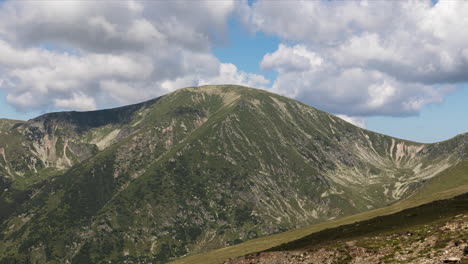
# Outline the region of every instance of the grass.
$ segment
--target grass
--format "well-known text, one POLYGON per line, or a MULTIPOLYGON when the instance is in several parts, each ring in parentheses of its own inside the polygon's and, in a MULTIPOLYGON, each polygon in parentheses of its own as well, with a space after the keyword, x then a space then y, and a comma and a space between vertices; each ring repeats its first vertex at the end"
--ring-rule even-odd
POLYGON ((426 183, 413 195, 407 199, 420 199, 424 197, 429 196, 433 193, 446 190, 452 189, 463 185, 468 183, 468 160, 464 160, 456 165, 449 168, 442 172, 438 175, 430 180, 426 183))
MULTIPOLYGON (((278 194, 270 190, 261 190, 266 198, 277 198, 280 208, 294 207, 291 211, 300 211, 302 206, 294 203, 299 199, 285 199, 288 190, 297 190, 306 199, 329 188, 318 179, 307 175, 320 175, 319 170, 333 169, 334 162, 325 156, 320 148, 340 150, 350 142, 363 139, 362 132, 351 125, 328 115, 287 99, 277 104, 273 97, 279 100, 279 96, 253 90, 242 90, 243 96, 239 99, 227 88, 220 93, 194 93, 186 89, 160 99, 142 112, 137 106, 87 113, 50 113, 50 119, 71 123, 63 128, 71 129, 78 125, 82 143, 103 138, 115 128, 129 129, 130 135, 81 163, 59 177, 50 185, 50 190, 63 190, 63 193, 42 191, 26 209, 35 213, 34 218, 13 236, 11 251, 26 255, 27 248, 39 243, 53 253, 52 258, 60 259, 68 254, 63 245, 71 245, 71 241, 87 241, 82 253, 96 262, 114 259, 123 248, 130 250, 130 255, 148 255, 159 263, 195 250, 196 238, 202 231, 224 231, 225 226, 233 227, 227 236, 218 232, 213 247, 240 242, 239 233, 254 232, 260 234, 272 225, 268 223, 256 225, 255 218, 250 219, 251 207, 241 199, 227 195, 217 198, 216 193, 240 193, 249 187, 244 182, 259 168, 270 167, 271 178, 282 188, 278 194), (136 229, 148 228, 157 234, 167 231, 153 223, 168 222, 175 235, 160 235, 158 254, 148 253, 149 244, 133 242, 126 236, 138 234, 136 229), (221 228, 217 223, 203 226, 191 221, 200 212, 208 212, 228 223, 221 228), (148 204, 166 214, 158 217, 135 213, 148 204), (189 206, 186 201, 195 197, 221 206, 189 206), (79 231, 86 227, 96 231, 98 239, 79 238, 79 231), (330 118, 344 143, 336 141, 329 130, 321 125, 330 123, 330 118), (101 223, 111 222, 115 232, 109 235, 96 228, 101 223), (194 211, 192 216, 177 216, 176 208, 194 211), (297 176, 297 180, 290 182, 283 168, 297 176), (122 172, 117 178, 113 173, 117 167, 122 172), (239 163, 235 165, 227 162, 227 157, 239 163), (172 142, 165 147, 165 137, 172 142), (140 124, 137 129, 129 126, 136 123, 140 124), (136 179, 130 178, 140 173, 144 173, 136 179), (121 240, 129 245, 121 246, 121 240), (155 146, 154 153, 149 146, 155 146)), ((390 213, 386 209, 372 213, 345 218, 245 243, 199 258, 197 262, 191 259, 181 263, 218 263, 227 258, 267 249, 324 229, 363 220, 390 213)), ((350 188, 345 196, 331 196, 332 208, 338 207, 347 215, 367 208, 362 193, 350 188), (354 201, 356 205, 351 205, 347 201, 354 201)), ((385 154, 392 138, 369 133, 369 137, 377 138, 371 142, 380 153, 385 154)), ((32 178, 22 177, 14 186, 23 189, 35 183, 32 178)), ((383 190, 382 186, 374 185, 364 191, 377 197, 383 190)), ((297 225, 294 218, 290 223, 282 222, 282 231, 297 225)), ((396 211, 416 205, 412 204, 390 207, 396 211)), ((63 151, 63 142, 58 141, 56 147, 59 154, 63 151)), ((376 200, 376 207, 384 206, 387 200, 376 200)), ((151 237, 141 235, 140 242, 151 237)), ((401 176, 412 172, 400 170, 401 176)), ((288 215, 286 210, 274 210, 288 215)), ((376 167, 375 174, 382 173, 376 167)), ((6 140, 10 148, 12 141, 6 140)))
POLYGON ((417 197, 412 197, 399 203, 394 204, 390 206, 330 221, 325 222, 310 226, 274 235, 251 240, 240 244, 229 247, 219 249, 205 253, 190 256, 176 260, 169 263, 176 264, 215 264, 222 263, 228 259, 266 250, 294 241, 324 230, 367 220, 378 217, 393 214, 411 208, 417 207, 434 201, 448 199, 468 192, 468 184, 452 189, 434 193, 429 196, 417 197))
POLYGON ((41 169, 38 173, 34 173, 28 172, 26 175, 22 176, 18 176, 16 177, 14 183, 13 181, 12 187, 19 190, 26 190, 32 186, 36 184, 38 184, 46 180, 59 175, 65 171, 63 170, 57 169, 49 167, 47 168, 41 169))
MULTIPOLYGON (((306 248, 319 244, 339 239, 358 238, 359 244, 364 247, 377 249, 385 245, 388 242, 376 241, 372 241, 366 245, 363 245, 363 241, 368 240, 375 235, 389 234, 393 234, 407 231, 408 229, 417 227, 420 230, 416 233, 425 233, 426 238, 428 235, 427 231, 431 230, 435 233, 440 228, 433 228, 436 226, 441 226, 450 218, 461 214, 468 213, 468 192, 450 199, 441 200, 435 201, 401 211, 393 214, 377 217, 367 220, 331 229, 327 229, 316 233, 311 234, 300 239, 270 249, 267 251, 292 250, 306 248)), ((440 234, 435 248, 444 248, 454 238, 449 234, 441 235, 440 234)), ((417 240, 418 236, 412 236, 412 240, 417 240)))

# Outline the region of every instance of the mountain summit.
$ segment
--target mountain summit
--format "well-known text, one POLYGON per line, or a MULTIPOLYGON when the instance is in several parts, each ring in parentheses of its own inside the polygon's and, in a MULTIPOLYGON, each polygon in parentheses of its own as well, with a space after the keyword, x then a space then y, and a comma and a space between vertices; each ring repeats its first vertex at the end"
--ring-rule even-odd
POLYGON ((426 181, 468 157, 468 136, 464 135, 437 144, 422 144, 398 139, 361 129, 334 116, 294 100, 261 90, 233 85, 221 85, 184 88, 145 103, 112 109, 87 112, 64 112, 47 114, 25 122, 0 119, 0 263, 104 263, 163 263, 173 258, 235 244, 243 241, 388 205, 417 191, 426 181))

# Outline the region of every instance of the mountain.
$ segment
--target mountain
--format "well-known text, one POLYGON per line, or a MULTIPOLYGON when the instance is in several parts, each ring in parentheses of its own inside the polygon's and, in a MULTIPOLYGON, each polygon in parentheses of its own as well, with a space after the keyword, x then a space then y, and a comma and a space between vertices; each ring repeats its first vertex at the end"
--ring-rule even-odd
POLYGON ((463 163, 468 157, 468 134, 460 135, 450 140, 434 144, 422 144, 389 137, 356 127, 339 118, 294 100, 264 91, 240 86, 223 85, 184 88, 148 102, 119 108, 88 112, 64 112, 47 114, 26 122, 7 120, 0 120, 0 192, 1 224, 0 263, 96 263, 103 262, 122 263, 163 263, 174 258, 232 245, 248 240, 385 206, 425 190, 445 188, 431 183, 432 178, 463 163))

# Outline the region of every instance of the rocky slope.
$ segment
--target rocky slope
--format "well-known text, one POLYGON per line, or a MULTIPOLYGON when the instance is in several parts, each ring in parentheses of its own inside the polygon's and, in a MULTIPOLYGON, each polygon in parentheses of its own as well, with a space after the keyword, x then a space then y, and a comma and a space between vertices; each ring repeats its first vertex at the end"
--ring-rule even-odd
POLYGON ((62 262, 85 263, 108 261, 115 262, 145 262, 162 263, 172 258, 230 245, 254 238, 383 206, 403 198, 415 191, 429 179, 468 157, 468 135, 462 135, 451 140, 435 144, 421 144, 393 138, 358 128, 336 117, 296 101, 260 90, 236 86, 204 86, 182 89, 157 99, 140 104, 114 109, 80 113, 68 112, 47 114, 27 122, 0 121, 0 207, 9 209, 2 212, 0 255, 1 263, 30 262, 62 262))
POLYGON ((356 264, 367 263, 371 264, 384 263, 411 263, 415 264, 462 263, 468 263, 468 194, 464 194, 448 200, 439 201, 403 211, 398 213, 319 232, 281 246, 260 253, 252 254, 227 261, 225 264, 278 264, 349 263, 356 264))
POLYGON ((140 104, 106 110, 87 112, 65 112, 48 114, 32 119, 27 122, 12 120, 0 119, 0 220, 7 218, 19 205, 33 195, 52 177, 62 173, 74 165, 79 163, 94 155, 100 150, 138 130, 137 122, 141 120, 141 115, 148 106, 154 102, 153 100, 140 104), (140 116, 135 116, 134 112, 139 112, 140 116))

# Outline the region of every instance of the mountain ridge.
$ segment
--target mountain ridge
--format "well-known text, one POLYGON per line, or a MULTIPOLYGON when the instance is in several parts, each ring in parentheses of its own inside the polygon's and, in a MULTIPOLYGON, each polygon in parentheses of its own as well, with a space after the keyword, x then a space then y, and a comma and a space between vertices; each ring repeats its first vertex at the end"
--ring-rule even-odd
POLYGON ((4 160, 0 159, 0 177, 9 191, 0 193, 0 205, 10 208, 2 220, 0 253, 6 263, 22 260, 84 262, 121 261, 154 261, 160 263, 179 256, 201 252, 238 243, 242 241, 384 206, 404 198, 422 186, 424 182, 466 159, 468 138, 463 136, 456 140, 432 144, 424 144, 397 139, 359 128, 337 117, 294 100, 258 89, 222 85, 183 88, 164 96, 125 108, 102 110, 93 113, 115 113, 114 117, 80 122, 55 122, 52 117, 69 116, 90 114, 47 114, 23 126, 1 133, 8 140, 0 141, 4 160), (16 193, 22 193, 21 199, 13 199, 16 193), (36 254, 28 253, 34 247, 36 254))

